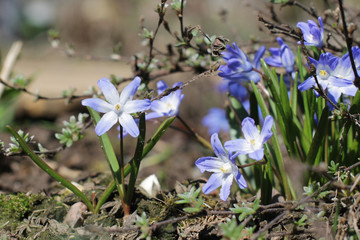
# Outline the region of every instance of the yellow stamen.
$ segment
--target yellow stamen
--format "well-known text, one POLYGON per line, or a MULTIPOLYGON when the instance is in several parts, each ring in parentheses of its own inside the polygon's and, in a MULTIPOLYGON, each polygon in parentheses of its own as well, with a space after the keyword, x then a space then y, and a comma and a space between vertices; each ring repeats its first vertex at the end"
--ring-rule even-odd
POLYGON ((327 76, 327 71, 325 70, 320 70, 320 75, 323 76, 327 76))
POLYGON ((118 112, 121 108, 119 104, 116 104, 115 107, 115 108, 118 112))
POLYGON ((255 139, 251 139, 250 142, 254 147, 255 144, 255 139))

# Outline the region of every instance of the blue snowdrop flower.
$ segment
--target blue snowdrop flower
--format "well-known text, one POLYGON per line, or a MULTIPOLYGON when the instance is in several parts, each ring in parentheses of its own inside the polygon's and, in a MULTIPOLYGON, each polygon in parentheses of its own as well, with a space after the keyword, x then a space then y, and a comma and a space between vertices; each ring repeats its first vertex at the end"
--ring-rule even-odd
POLYGON ((293 74, 295 71, 294 67, 295 61, 295 57, 293 53, 287 44, 286 45, 282 39, 283 38, 277 37, 278 44, 280 45, 280 48, 269 48, 269 50, 272 55, 271 57, 267 57, 264 59, 267 64, 276 67, 285 68, 288 73, 293 74))
MULTIPOLYGON (((151 109, 153 112, 148 113, 146 116, 146 120, 157 118, 165 116, 171 117, 177 115, 179 111, 179 107, 182 100, 184 96, 181 89, 177 89, 179 90, 174 91, 158 100, 154 100, 151 104, 151 109)), ((167 84, 163 81, 158 81, 157 84, 157 89, 158 95, 162 94, 162 92, 168 88, 167 84)), ((173 88, 182 84, 183 83, 179 82, 173 85, 173 88)))
MULTIPOLYGON (((333 85, 328 86, 328 91, 332 94, 328 94, 328 96, 334 103, 338 103, 338 101, 342 93, 351 96, 355 96, 356 93, 358 89, 353 83, 355 77, 351 64, 349 53, 347 53, 342 57, 340 58, 332 74, 335 77, 348 84, 344 87, 338 86, 331 86, 333 85)), ((333 107, 331 104, 331 111, 333 107)))
POLYGON ((211 143, 215 153, 216 157, 202 157, 198 159, 195 163, 202 173, 206 171, 214 173, 210 177, 207 182, 202 189, 205 194, 209 194, 216 189, 221 186, 219 197, 224 201, 226 201, 230 193, 230 190, 234 177, 241 190, 247 187, 247 184, 244 178, 240 172, 234 161, 234 158, 226 152, 222 145, 216 132, 211 137, 211 143))
MULTIPOLYGON (((319 61, 314 60, 316 59, 309 58, 312 63, 316 66, 316 76, 319 84, 320 84, 324 91, 327 89, 327 94, 330 100, 337 104, 339 98, 342 93, 353 96, 355 94, 352 81, 351 79, 355 78, 350 74, 351 66, 350 62, 346 56, 340 59, 334 56, 330 53, 322 53, 320 56, 319 61)), ((304 91, 317 86, 313 75, 306 80, 298 86, 299 91, 304 91)), ((334 107, 328 103, 331 111, 334 107)), ((318 94, 315 95, 318 97, 318 94)))
POLYGON ((251 80, 255 83, 259 82, 261 78, 259 74, 252 69, 260 67, 260 60, 264 54, 266 49, 263 45, 256 53, 254 58, 254 62, 251 62, 247 55, 241 51, 235 42, 233 45, 227 45, 227 51, 222 52, 222 56, 226 63, 226 65, 219 66, 219 72, 220 70, 219 76, 226 80, 241 82, 250 82, 251 80))
POLYGON ((137 137, 139 134, 139 130, 137 125, 135 121, 131 115, 133 113, 144 111, 149 109, 151 105, 151 101, 149 99, 141 100, 132 100, 142 80, 138 77, 135 77, 134 80, 127 85, 119 95, 117 89, 108 79, 104 78, 100 79, 97 83, 101 90, 106 100, 101 99, 97 98, 90 98, 82 100, 82 105, 90 107, 98 112, 105 113, 100 120, 96 126, 95 131, 98 136, 102 135, 107 132, 110 128, 118 122, 122 125, 125 130, 133 137, 137 137))
POLYGON ((214 133, 222 131, 227 132, 229 131, 229 124, 227 119, 225 110, 224 110, 220 108, 211 108, 206 116, 202 119, 202 124, 208 128, 208 132, 211 136, 214 133))
POLYGON ((236 153, 234 155, 244 154, 248 154, 249 157, 256 160, 261 160, 264 156, 264 149, 263 145, 273 134, 271 130, 273 123, 273 119, 270 115, 265 118, 264 122, 263 127, 260 134, 260 130, 256 127, 254 119, 249 117, 245 118, 242 122, 242 131, 245 139, 238 139, 227 141, 224 145, 226 150, 232 153, 236 153))
POLYGON ((306 23, 305 22, 301 22, 297 23, 297 27, 300 28, 303 34, 304 39, 304 43, 305 45, 314 46, 320 48, 322 48, 323 44, 324 31, 323 26, 323 22, 321 17, 318 18, 318 20, 320 25, 320 29, 319 27, 314 21, 310 20, 306 23))

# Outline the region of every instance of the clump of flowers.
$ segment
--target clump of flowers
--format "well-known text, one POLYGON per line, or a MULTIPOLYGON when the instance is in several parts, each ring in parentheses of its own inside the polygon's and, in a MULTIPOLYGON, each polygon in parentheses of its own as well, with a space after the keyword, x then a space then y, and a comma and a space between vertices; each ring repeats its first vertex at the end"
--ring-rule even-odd
POLYGON ((142 80, 138 77, 135 77, 133 81, 126 86, 120 94, 119 93, 114 85, 107 79, 103 78, 98 81, 98 85, 105 97, 106 101, 102 99, 96 98, 91 98, 82 100, 82 105, 91 107, 95 110, 104 114, 101 119, 95 127, 95 131, 98 136, 102 135, 107 132, 110 128, 118 122, 122 125, 125 130, 133 137, 137 137, 139 134, 139 130, 137 125, 134 119, 130 114, 143 111, 150 109, 151 102, 149 99, 141 100, 132 100, 142 80))

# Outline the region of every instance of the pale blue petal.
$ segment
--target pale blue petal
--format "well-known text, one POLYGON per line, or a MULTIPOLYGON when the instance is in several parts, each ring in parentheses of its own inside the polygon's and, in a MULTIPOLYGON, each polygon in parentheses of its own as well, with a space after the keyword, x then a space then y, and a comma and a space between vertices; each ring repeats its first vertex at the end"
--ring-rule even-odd
POLYGON ((261 46, 255 54, 254 59, 254 68, 259 69, 261 67, 261 63, 260 60, 263 56, 265 54, 266 48, 265 46, 261 46))
POLYGON ((203 174, 204 171, 213 172, 221 172, 221 170, 220 170, 224 164, 224 162, 219 159, 215 157, 200 157, 195 163, 195 164, 203 174))
POLYGON ((205 194, 208 194, 212 192, 216 189, 221 186, 222 182, 222 178, 223 174, 221 173, 216 173, 212 174, 205 185, 204 185, 202 189, 205 194))
POLYGON ((101 90, 107 101, 113 105, 117 104, 119 101, 119 94, 117 88, 106 78, 101 78, 97 83, 101 90))
POLYGON ((96 111, 103 113, 105 113, 113 110, 113 105, 110 104, 104 100, 97 98, 89 98, 81 101, 81 103, 83 106, 87 106, 90 107, 96 111))
POLYGON ((156 100, 151 103, 151 110, 159 113, 166 113, 167 111, 167 104, 165 102, 158 100, 156 100))
POLYGON ((220 141, 217 133, 214 133, 211 137, 211 143, 214 150, 214 152, 217 157, 226 156, 228 155, 222 145, 220 141))
POLYGON ((315 85, 315 81, 314 77, 310 77, 298 86, 298 90, 303 91, 307 90, 311 88, 315 85))
POLYGON ((241 189, 247 188, 247 184, 245 179, 242 174, 241 174, 239 170, 236 170, 238 171, 234 173, 234 176, 236 181, 240 188, 241 189))
POLYGON ((128 133, 133 137, 137 137, 139 134, 139 130, 137 125, 135 121, 131 115, 127 113, 122 113, 120 117, 119 118, 119 122, 128 133))
POLYGON ((156 118, 159 118, 165 116, 164 114, 156 112, 151 112, 145 115, 145 119, 148 120, 156 118))
POLYGON ((255 123, 254 119, 250 118, 251 117, 246 117, 242 122, 242 131, 245 138, 246 139, 257 139, 255 138, 259 135, 259 131, 258 129, 255 125, 255 123))
POLYGON ((159 81, 158 81, 156 85, 157 89, 157 92, 159 96, 164 90, 168 88, 167 84, 163 81, 161 80, 159 81))
POLYGON ((269 115, 265 118, 263 127, 261 133, 261 135, 262 143, 265 143, 273 134, 271 130, 272 126, 273 126, 273 120, 272 116, 269 115))
POLYGON ((264 149, 262 148, 260 149, 259 149, 253 152, 248 154, 249 158, 259 161, 259 160, 263 159, 264 155, 264 149))
POLYGON ((146 100, 134 100, 126 102, 126 103, 123 108, 124 112, 129 113, 129 114, 138 112, 145 111, 149 109, 150 109, 151 105, 151 101, 148 99, 144 99, 146 100))
POLYGON ((98 136, 100 136, 107 132, 113 125, 115 125, 118 120, 118 116, 115 112, 111 111, 102 116, 102 117, 98 123, 95 128, 95 131, 98 136))
POLYGON ((224 145, 226 150, 231 153, 236 152, 242 154, 247 154, 250 150, 251 152, 251 147, 248 141, 244 139, 236 139, 234 140, 230 140, 226 142, 225 143, 224 145))
POLYGON ((221 200, 226 201, 230 194, 231 187, 233 180, 233 176, 232 174, 228 174, 224 180, 223 178, 222 186, 220 190, 220 194, 219 195, 221 200))
POLYGON ((123 105, 128 101, 133 99, 134 96, 137 90, 140 85, 141 81, 140 77, 135 77, 134 80, 129 83, 123 90, 120 95, 120 104, 123 105))

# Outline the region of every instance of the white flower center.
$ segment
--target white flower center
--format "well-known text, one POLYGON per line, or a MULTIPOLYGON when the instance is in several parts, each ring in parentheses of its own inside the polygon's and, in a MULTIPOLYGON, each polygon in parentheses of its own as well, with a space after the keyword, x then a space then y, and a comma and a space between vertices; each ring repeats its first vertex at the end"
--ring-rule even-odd
POLYGON ((223 173, 231 173, 232 172, 232 168, 231 163, 227 162, 229 163, 225 163, 220 169, 223 173))

